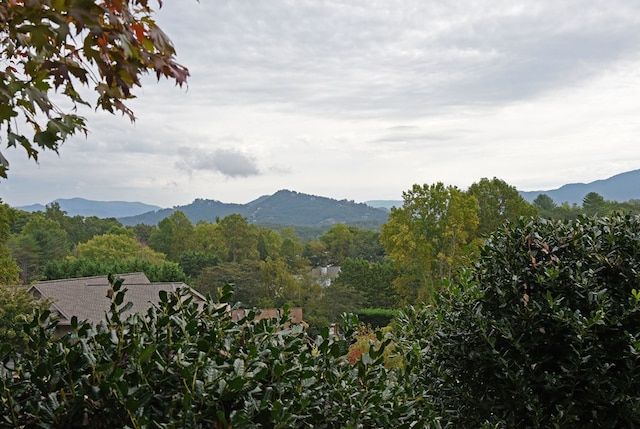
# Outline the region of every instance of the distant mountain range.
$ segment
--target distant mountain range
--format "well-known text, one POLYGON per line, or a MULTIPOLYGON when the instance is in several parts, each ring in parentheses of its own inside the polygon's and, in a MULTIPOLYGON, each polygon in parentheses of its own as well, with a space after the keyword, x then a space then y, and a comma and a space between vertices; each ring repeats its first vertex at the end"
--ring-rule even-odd
MULTIPOLYGON (((563 185, 559 188, 550 190, 528 191, 519 191, 520 195, 529 202, 533 202, 538 195, 545 194, 554 200, 555 204, 568 203, 581 205, 584 197, 591 192, 595 192, 599 194, 606 200, 622 202, 636 199, 640 199, 640 169, 618 174, 609 178, 588 183, 576 183, 563 185)), ((366 202, 369 206, 389 209, 394 206, 401 207, 404 201, 400 200, 375 200, 366 202)))
POLYGON ((216 218, 222 218, 230 214, 240 214, 251 223, 265 225, 299 226, 316 227, 329 226, 339 223, 343 223, 365 227, 377 227, 386 222, 388 217, 388 210, 369 206, 365 204, 344 200, 338 200, 286 190, 281 190, 272 195, 263 196, 246 204, 231 204, 213 200, 199 199, 188 205, 154 211, 127 217, 119 217, 118 220, 125 225, 148 224, 156 224, 161 220, 179 210, 183 212, 194 224, 201 221, 215 222, 216 218))
MULTIPOLYGON (((240 214, 255 224, 307 227, 326 227, 338 223, 377 228, 387 221, 390 207, 402 207, 403 200, 373 200, 362 203, 345 200, 338 200, 286 190, 281 190, 272 195, 265 195, 245 204, 224 203, 216 200, 198 199, 189 205, 167 208, 136 202, 112 201, 95 201, 78 198, 54 200, 69 216, 77 216, 115 217, 125 225, 135 225, 140 223, 155 224, 178 210, 182 211, 194 224, 200 221, 213 222, 230 214, 240 214)), ((536 191, 519 191, 523 198, 531 202, 540 194, 546 194, 558 204, 564 202, 581 204, 584 196, 590 192, 596 192, 606 199, 621 202, 640 198, 640 169, 619 174, 609 178, 585 184, 579 183, 565 185, 557 189, 536 191)), ((15 208, 27 211, 45 210, 45 206, 37 204, 15 208)))
MULTIPOLYGON (((79 198, 73 198, 69 199, 57 199, 48 204, 59 203, 61 210, 65 211, 70 216, 76 216, 89 217, 94 216, 104 218, 130 216, 161 209, 161 207, 137 202, 115 201, 96 201, 79 198)), ((39 204, 16 207, 18 209, 30 212, 41 211, 45 211, 46 206, 39 204)))
POLYGON ((575 203, 581 206, 584 196, 591 192, 595 192, 599 194, 606 200, 622 202, 636 199, 640 199, 640 169, 615 175, 607 179, 594 181, 586 184, 580 183, 567 184, 557 189, 542 191, 520 191, 520 193, 527 201, 532 202, 539 194, 545 194, 551 198, 558 204, 565 202, 571 204, 575 203))

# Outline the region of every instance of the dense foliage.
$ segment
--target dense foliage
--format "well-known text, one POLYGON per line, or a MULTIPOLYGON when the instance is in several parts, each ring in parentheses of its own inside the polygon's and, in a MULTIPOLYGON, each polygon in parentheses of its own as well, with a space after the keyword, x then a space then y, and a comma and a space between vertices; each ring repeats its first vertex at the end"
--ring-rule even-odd
MULTIPOLYGON (((578 428, 639 427, 640 414, 640 218, 619 214, 604 218, 579 217, 576 221, 520 220, 497 230, 482 247, 479 262, 443 287, 430 304, 405 308, 396 314, 390 328, 376 330, 356 325, 350 317, 336 336, 327 329, 313 330, 289 324, 287 319, 254 321, 252 314, 237 322, 226 316, 229 307, 209 302, 200 309, 184 295, 161 294, 159 304, 144 314, 120 317, 126 296, 117 281, 112 310, 103 324, 94 327, 74 320, 71 336, 52 337, 53 323, 40 311, 33 318, 17 317, 11 335, 19 335, 23 343, 4 341, 0 346, 1 376, 0 403, 1 427, 393 427, 578 428)), ((380 309, 360 312, 376 316, 389 315, 394 311, 380 309)), ((280 284, 279 269, 262 274, 275 274, 273 285, 280 284)), ((334 306, 347 295, 338 294, 334 306)), ((222 302, 231 296, 223 289, 222 302)))
POLYGON ((614 213, 621 212, 640 215, 640 200, 636 199, 622 202, 606 200, 596 192, 590 192, 584 197, 581 205, 575 204, 570 204, 566 202, 556 203, 552 198, 545 194, 540 194, 534 199, 533 204, 537 208, 539 217, 562 220, 576 220, 580 215, 595 216, 606 216, 614 213))
POLYGON ((388 254, 400 273, 394 282, 394 287, 405 303, 412 303, 430 300, 439 289, 443 279, 452 279, 466 259, 466 249, 472 244, 479 221, 478 212, 478 201, 475 196, 468 194, 454 186, 445 186, 442 182, 429 186, 414 185, 410 191, 403 192, 403 207, 392 209, 387 223, 382 227, 381 240, 388 254))
POLYGON ((112 263, 108 263, 89 259, 79 259, 75 258, 49 262, 45 267, 43 273, 43 279, 48 280, 67 279, 74 278, 100 276, 104 276, 110 273, 130 273, 143 272, 151 282, 187 282, 190 280, 178 264, 168 261, 164 261, 160 263, 155 263, 141 259, 127 259, 112 263))
MULTIPOLYGON (((53 322, 47 322, 46 313, 20 326, 29 340, 26 349, 15 349, 10 342, 0 345, 0 383, 0 427, 186 428, 399 427, 420 427, 425 417, 417 414, 420 400, 405 387, 401 371, 384 368, 384 351, 390 340, 381 336, 367 354, 351 365, 346 359, 347 343, 326 330, 315 339, 308 339, 301 325, 290 325, 287 319, 253 321, 253 314, 237 322, 226 316, 228 307, 209 302, 200 309, 184 295, 160 294, 160 303, 145 314, 133 315, 123 320, 120 314, 126 297, 119 279, 112 284, 115 291, 111 312, 103 325, 93 326, 72 320, 73 334, 57 339, 52 337, 53 322)), ((347 336, 354 324, 344 324, 347 336)))
POLYGON ((501 229, 485 244, 479 264, 463 281, 440 296, 436 306, 406 311, 398 318, 399 340, 407 350, 421 350, 421 360, 413 369, 424 385, 435 413, 454 427, 479 427, 485 424, 495 427, 638 427, 640 423, 640 272, 640 218, 616 214, 609 218, 579 218, 576 222, 522 221, 508 229, 501 229))
POLYGON ((47 309, 51 303, 47 300, 37 300, 24 288, 17 286, 8 286, 0 285, 0 344, 11 344, 15 347, 24 347, 27 340, 27 335, 20 329, 21 323, 33 320, 33 313, 35 309, 47 309))

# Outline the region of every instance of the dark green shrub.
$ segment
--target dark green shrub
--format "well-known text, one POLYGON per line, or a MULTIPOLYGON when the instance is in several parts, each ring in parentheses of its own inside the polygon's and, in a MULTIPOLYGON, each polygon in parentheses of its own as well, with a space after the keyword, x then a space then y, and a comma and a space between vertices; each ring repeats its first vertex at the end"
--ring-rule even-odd
POLYGON ((373 328, 382 328, 388 326, 392 321, 395 316, 399 311, 394 309, 372 308, 362 308, 355 312, 360 322, 373 328))
POLYGON ((609 218, 580 218, 574 222, 524 221, 496 232, 484 247, 479 264, 460 286, 451 286, 433 307, 411 309, 398 316, 399 342, 415 365, 409 367, 427 390, 427 398, 444 425, 450 424, 454 427, 494 427, 517 428, 548 427, 631 428, 640 426, 640 222, 637 217, 616 215, 609 218))
MULTIPOLYGON (((419 397, 406 394, 402 372, 384 369, 384 350, 390 340, 380 335, 378 345, 353 366, 346 362, 344 340, 331 336, 327 328, 316 340, 309 340, 301 325, 288 325, 287 319, 254 321, 253 313, 236 323, 228 316, 227 307, 210 302, 200 309, 184 295, 160 294, 160 303, 145 314, 121 318, 125 296, 119 279, 112 284, 115 291, 112 309, 105 323, 95 326, 72 320, 73 334, 56 339, 51 336, 56 322, 47 322, 46 312, 21 326, 29 340, 26 349, 17 350, 10 344, 0 344, 0 427, 130 428, 293 428, 420 427, 424 425, 419 397)), ((342 328, 348 335, 357 324, 356 319, 342 328)))
POLYGON ((148 279, 152 282, 188 282, 189 278, 177 263, 168 261, 164 261, 161 263, 154 263, 138 258, 125 259, 116 263, 109 263, 88 259, 68 259, 57 261, 49 261, 44 268, 43 276, 45 280, 51 280, 97 276, 103 276, 109 273, 119 273, 121 274, 139 272, 144 272, 148 279))

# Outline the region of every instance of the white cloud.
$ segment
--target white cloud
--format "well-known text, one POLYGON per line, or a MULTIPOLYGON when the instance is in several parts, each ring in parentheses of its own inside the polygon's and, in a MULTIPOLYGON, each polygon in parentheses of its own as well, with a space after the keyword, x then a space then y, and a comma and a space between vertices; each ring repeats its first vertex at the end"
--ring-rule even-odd
POLYGON ((253 157, 234 149, 217 149, 211 152, 207 152, 197 149, 184 147, 179 150, 180 160, 176 163, 177 167, 190 173, 197 171, 220 173, 225 176, 232 178, 239 178, 253 176, 261 174, 253 157))

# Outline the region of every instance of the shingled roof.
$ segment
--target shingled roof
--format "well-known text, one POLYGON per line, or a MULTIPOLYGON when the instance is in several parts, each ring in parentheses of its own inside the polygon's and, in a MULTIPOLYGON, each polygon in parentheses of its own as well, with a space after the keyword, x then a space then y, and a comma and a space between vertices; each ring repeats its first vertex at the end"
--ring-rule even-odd
MULTIPOLYGON (((107 276, 78 278, 36 282, 29 288, 29 292, 36 298, 47 298, 52 300, 52 310, 58 314, 60 326, 68 326, 73 316, 77 317, 79 321, 85 320, 90 322, 97 323, 105 319, 105 314, 110 310, 111 299, 106 296, 110 287, 107 276)), ((159 302, 159 291, 174 292, 181 288, 187 287, 198 302, 205 302, 205 297, 182 282, 150 282, 144 273, 130 273, 117 275, 124 280, 123 287, 127 289, 125 296, 125 302, 132 302, 133 306, 124 315, 135 313, 144 313, 155 303, 159 302)))

